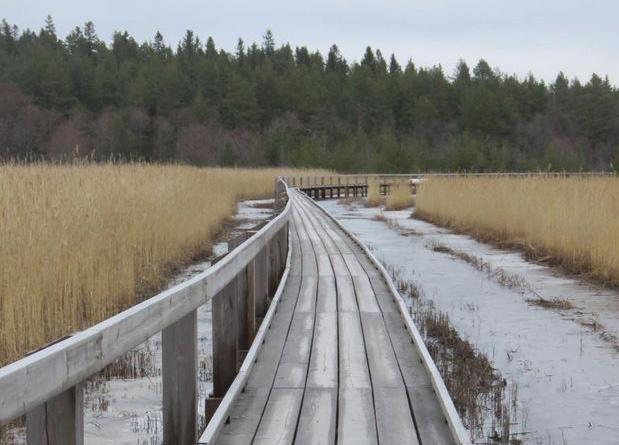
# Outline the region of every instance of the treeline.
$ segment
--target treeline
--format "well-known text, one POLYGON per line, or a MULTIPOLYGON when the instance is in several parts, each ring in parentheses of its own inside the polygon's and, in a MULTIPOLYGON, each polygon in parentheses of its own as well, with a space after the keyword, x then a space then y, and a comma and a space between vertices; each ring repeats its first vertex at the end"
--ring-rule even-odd
POLYGON ((441 67, 419 68, 411 61, 402 66, 393 55, 387 58, 368 47, 360 62, 347 62, 334 44, 326 55, 303 48, 277 44, 268 30, 260 44, 245 45, 240 38, 233 54, 217 48, 211 37, 204 43, 190 30, 174 50, 158 32, 150 42, 139 43, 126 32, 116 32, 109 44, 99 38, 91 21, 75 29, 63 40, 58 37, 50 16, 40 31, 20 30, 4 20, 0 26, 0 158, 69 159, 73 157, 139 159, 159 161, 177 160, 200 165, 284 165, 333 168, 342 171, 406 172, 423 170, 448 171, 547 170, 612 169, 619 164, 619 93, 607 79, 594 74, 586 83, 568 79, 561 72, 550 86, 531 75, 523 79, 501 73, 482 59, 472 70, 461 60, 452 76, 444 73, 441 67))

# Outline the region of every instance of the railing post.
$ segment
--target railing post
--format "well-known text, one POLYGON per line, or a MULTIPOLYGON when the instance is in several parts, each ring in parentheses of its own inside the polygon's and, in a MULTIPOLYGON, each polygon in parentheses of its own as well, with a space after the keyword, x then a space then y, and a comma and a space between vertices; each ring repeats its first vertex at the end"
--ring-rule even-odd
POLYGON ((197 355, 197 311, 194 310, 176 322, 162 331, 162 371, 163 393, 163 444, 169 444, 192 445, 196 443, 197 431, 197 370, 198 366, 197 355))
POLYGON ((256 316, 259 318, 263 318, 266 313, 267 307, 267 302, 269 291, 268 275, 269 267, 269 250, 267 244, 256 257, 256 289, 255 308, 256 316))
MULTIPOLYGON (((243 357, 240 356, 241 351, 245 351, 249 349, 251 342, 248 343, 249 332, 247 330, 248 323, 247 323, 249 307, 248 309, 249 291, 248 269, 247 268, 232 281, 235 285, 234 292, 236 300, 238 334, 238 347, 239 351, 238 364, 242 363, 243 357)), ((228 243, 228 250, 231 251, 243 243, 248 237, 248 233, 246 232, 232 239, 228 243)))
POLYGON ((213 382, 213 390, 211 399, 207 404, 207 421, 214 412, 220 400, 225 394, 230 385, 233 381, 237 371, 238 347, 238 340, 237 317, 230 317, 230 314, 236 314, 236 300, 234 292, 235 283, 231 282, 227 285, 217 294, 212 298, 212 306, 213 382))
POLYGON ((248 264, 247 273, 247 317, 246 321, 247 339, 247 344, 250 345, 253 341, 256 331, 256 286, 257 282, 256 277, 256 257, 248 264))
POLYGON ((27 413, 26 418, 27 441, 28 445, 83 445, 84 441, 83 398, 83 385, 79 384, 67 390, 27 413))

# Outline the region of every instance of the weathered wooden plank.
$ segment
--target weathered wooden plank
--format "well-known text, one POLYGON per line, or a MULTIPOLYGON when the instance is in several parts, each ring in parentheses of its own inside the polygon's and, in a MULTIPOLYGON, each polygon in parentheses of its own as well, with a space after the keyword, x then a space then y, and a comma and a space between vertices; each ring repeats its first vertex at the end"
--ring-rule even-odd
POLYGON ((337 312, 337 301, 336 282, 334 276, 321 276, 318 281, 317 298, 316 308, 317 312, 331 312, 333 313, 337 312))
POLYGON ((27 441, 29 445, 82 445, 84 440, 83 397, 83 384, 79 384, 67 390, 40 406, 28 412, 26 420, 27 441))
POLYGON ((291 444, 293 440, 303 393, 303 389, 299 388, 274 388, 271 392, 263 415, 253 443, 257 445, 291 444))
POLYGON ((261 419, 264 407, 267 402, 270 388, 246 390, 234 401, 228 423, 221 431, 216 442, 219 445, 243 445, 251 443, 256 432, 261 419))
POLYGON ((340 312, 339 315, 339 383, 342 390, 348 388, 354 388, 358 389, 362 388, 371 389, 371 383, 362 331, 358 313, 350 312, 340 312))
POLYGON ((349 269, 350 273, 353 277, 360 276, 367 276, 365 269, 361 265, 354 254, 350 253, 351 254, 343 254, 343 257, 349 269))
POLYGON ((339 275, 336 276, 338 299, 338 312, 342 313, 351 312, 358 313, 358 308, 352 278, 349 276, 339 275))
POLYGON ((335 443, 336 422, 337 414, 337 388, 307 388, 304 395, 303 401, 295 443, 311 445, 329 445, 335 443))
POLYGON ((380 310, 371 284, 367 275, 358 275, 353 277, 353 281, 358 304, 360 312, 379 314, 380 310))
POLYGON ((339 415, 337 443, 344 445, 371 445, 378 444, 378 440, 376 428, 375 415, 373 407, 372 392, 370 388, 342 388, 340 390, 338 411, 339 415))
POLYGON ((338 341, 337 312, 318 312, 316 315, 316 324, 306 385, 309 388, 336 388, 338 380, 338 341))
POLYGON ((317 275, 303 275, 301 285, 296 311, 303 312, 314 312, 315 310, 317 291, 317 275))
POLYGON ((384 314, 389 320, 387 325, 397 358, 401 368, 407 391, 409 402, 412 407, 418 430, 418 434, 422 442, 442 445, 453 444, 453 439, 428 375, 422 363, 418 354, 412 346, 410 336, 406 330, 400 314, 394 312, 384 314))
POLYGON ((406 444, 415 445, 419 444, 418 438, 408 402, 407 396, 404 387, 392 388, 374 387, 374 395, 377 427, 379 442, 386 445, 402 445, 406 444))
MULTIPOLYGON (((197 371, 198 367, 197 350, 197 311, 193 311, 172 325, 162 331, 162 369, 163 401, 163 431, 164 443, 169 443, 193 445, 196 441, 197 429, 197 371)), ((232 371, 236 374, 236 366, 232 371)))

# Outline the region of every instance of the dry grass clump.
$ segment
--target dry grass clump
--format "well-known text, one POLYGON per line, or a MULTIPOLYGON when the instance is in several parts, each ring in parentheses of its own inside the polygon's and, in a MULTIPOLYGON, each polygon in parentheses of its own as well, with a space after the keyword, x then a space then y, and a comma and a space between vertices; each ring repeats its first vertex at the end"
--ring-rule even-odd
POLYGON ((619 189, 619 177, 558 177, 532 176, 528 177, 435 177, 428 179, 418 193, 416 215, 435 223, 464 231, 485 240, 496 240, 523 247, 534 258, 553 259, 574 272, 590 274, 594 278, 619 286, 619 189))
POLYGON ((380 187, 379 183, 377 179, 372 178, 368 180, 368 186, 366 206, 371 207, 376 207, 382 205, 382 199, 380 193, 380 187))
POLYGON ((415 205, 415 199, 411 191, 410 185, 405 182, 397 182, 390 186, 389 194, 386 200, 385 209, 390 210, 401 210, 415 205))
POLYGON ((275 177, 284 171, 273 169, 248 169, 198 168, 186 166, 133 164, 129 165, 56 165, 42 164, 20 165, 0 165, 0 365, 21 357, 26 352, 72 332, 85 328, 134 304, 137 296, 147 296, 165 283, 173 269, 209 251, 213 237, 226 219, 233 214, 238 199, 272 196, 275 177))
POLYGON ((530 304, 544 308, 548 309, 552 309, 565 310, 573 309, 573 304, 569 300, 562 298, 555 298, 547 299, 540 297, 525 300, 530 304))

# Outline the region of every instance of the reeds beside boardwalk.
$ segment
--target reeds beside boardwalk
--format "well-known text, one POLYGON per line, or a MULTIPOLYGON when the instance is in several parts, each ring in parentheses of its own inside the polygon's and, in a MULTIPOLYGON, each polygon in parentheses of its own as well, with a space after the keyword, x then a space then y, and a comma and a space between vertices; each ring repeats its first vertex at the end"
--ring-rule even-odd
POLYGON ((563 177, 543 176, 495 177, 433 177, 423 182, 417 194, 417 215, 432 222, 466 232, 486 240, 494 240, 520 246, 534 257, 560 263, 572 271, 587 274, 606 283, 619 285, 619 177, 563 177))
POLYGON ((376 207, 382 204, 382 199, 380 193, 380 186, 379 181, 375 178, 370 178, 368 182, 367 195, 367 200, 366 205, 369 207, 376 207))
POLYGON ((177 165, 115 164, 97 165, 92 164, 62 165, 38 164, 22 165, 0 164, 0 365, 11 362, 31 350, 72 332, 85 328, 134 304, 139 296, 147 296, 164 284, 174 269, 209 251, 211 242, 225 220, 232 215, 238 200, 272 196, 275 176, 290 172, 274 169, 197 168, 177 165))
POLYGON ((412 206, 415 204, 415 200, 412 194, 410 183, 404 181, 400 181, 391 185, 390 188, 389 193, 386 199, 385 208, 387 210, 401 210, 412 206))

